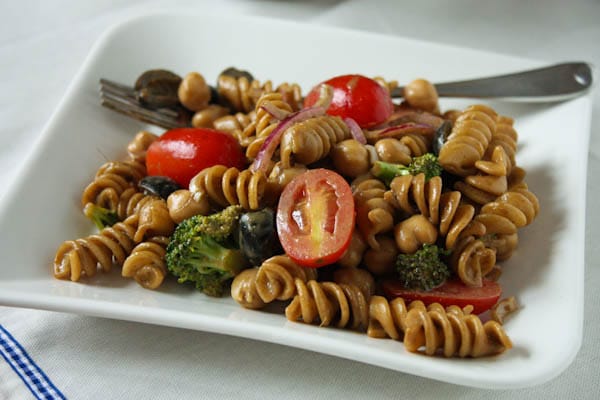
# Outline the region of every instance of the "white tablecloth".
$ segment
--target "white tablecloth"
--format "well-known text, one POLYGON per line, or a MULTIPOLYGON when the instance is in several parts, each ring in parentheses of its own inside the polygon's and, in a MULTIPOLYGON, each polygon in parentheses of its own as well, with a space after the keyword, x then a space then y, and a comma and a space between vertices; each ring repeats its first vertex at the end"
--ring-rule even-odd
MULTIPOLYGON (((596 210, 600 197, 600 137, 600 104, 596 90, 593 111, 591 147, 589 153, 586 240, 585 322, 583 344, 575 361, 558 378, 539 386, 519 390, 487 391, 441 383, 355 362, 283 346, 201 332, 51 312, 0 306, 0 340, 19 342, 32 360, 55 386, 48 389, 72 399, 106 398, 110 399, 167 398, 189 399, 254 398, 258 399, 377 398, 408 398, 513 399, 517 398, 584 399, 600 398, 600 255, 597 244, 600 237, 600 214, 596 210)), ((485 2, 464 0, 449 2, 352 1, 146 1, 102 0, 4 1, 0 2, 0 188, 8 188, 31 142, 38 136, 94 42, 107 27, 142 12, 179 7, 202 8, 230 13, 269 16, 371 31, 493 51, 547 61, 582 60, 600 65, 600 3, 596 1, 519 1, 485 2)), ((4 360, 0 358, 0 399, 24 399, 35 398, 22 379, 4 360)))

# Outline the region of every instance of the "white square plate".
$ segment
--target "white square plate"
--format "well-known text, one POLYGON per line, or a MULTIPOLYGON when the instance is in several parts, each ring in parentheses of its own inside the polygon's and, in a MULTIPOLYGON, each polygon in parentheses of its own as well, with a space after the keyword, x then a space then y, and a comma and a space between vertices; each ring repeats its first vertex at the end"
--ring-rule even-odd
MULTIPOLYGON (((32 151, 10 192, 4 196, 0 205, 0 304, 53 310, 202 330, 298 347, 452 383, 487 388, 512 388, 539 384, 559 374, 571 363, 581 345, 583 319, 584 230, 586 167, 591 111, 591 95, 556 105, 530 105, 486 102, 503 114, 514 117, 520 138, 517 162, 528 171, 527 182, 540 199, 542 209, 535 223, 522 230, 520 248, 506 264, 501 281, 506 296, 515 295, 524 307, 504 325, 516 347, 499 357, 484 359, 440 359, 407 353, 401 343, 390 340, 372 339, 363 334, 288 322, 283 315, 241 309, 231 298, 215 299, 171 282, 156 291, 141 289, 134 281, 122 279, 118 271, 108 275, 99 274, 90 284, 55 280, 52 275, 52 259, 60 242, 88 235, 93 231, 80 209, 80 193, 104 161, 123 159, 126 144, 143 125, 100 107, 97 82, 103 77, 131 84, 141 72, 153 68, 166 68, 181 74, 197 70, 213 83, 222 69, 233 65, 250 71, 260 80, 299 82, 305 90, 331 76, 350 72, 396 79, 405 82, 421 76, 437 82, 509 72, 539 66, 538 62, 495 54, 372 34, 258 18, 168 14, 139 17, 113 28, 99 40, 32 151)), ((474 101, 442 102, 442 108, 465 106, 474 101)))

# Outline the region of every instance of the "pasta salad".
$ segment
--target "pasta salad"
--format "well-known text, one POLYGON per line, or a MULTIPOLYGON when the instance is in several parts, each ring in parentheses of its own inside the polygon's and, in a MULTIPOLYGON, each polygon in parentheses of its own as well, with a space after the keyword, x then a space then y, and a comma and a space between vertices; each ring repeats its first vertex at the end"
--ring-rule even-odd
POLYGON ((158 291, 169 276, 213 297, 230 296, 245 309, 261 310, 273 303, 285 303, 285 317, 290 321, 349 329, 377 338, 401 340, 408 351, 444 357, 477 357, 497 355, 513 346, 502 324, 505 318, 519 307, 514 297, 502 298, 501 265, 518 247, 519 229, 532 223, 539 211, 539 201, 525 183, 525 172, 516 162, 518 136, 511 119, 480 103, 461 110, 441 110, 435 86, 425 79, 415 79, 400 89, 397 82, 354 74, 337 76, 313 86, 305 96, 299 84, 261 82, 248 72, 229 67, 220 74, 214 87, 197 71, 183 77, 166 70, 146 70, 135 83, 138 100, 149 109, 172 109, 188 126, 166 130, 161 136, 140 130, 127 146, 127 158, 103 163, 82 193, 81 210, 98 226, 97 234, 61 243, 53 260, 55 278, 92 283, 94 275, 119 267, 123 277, 132 278, 144 288, 158 291))

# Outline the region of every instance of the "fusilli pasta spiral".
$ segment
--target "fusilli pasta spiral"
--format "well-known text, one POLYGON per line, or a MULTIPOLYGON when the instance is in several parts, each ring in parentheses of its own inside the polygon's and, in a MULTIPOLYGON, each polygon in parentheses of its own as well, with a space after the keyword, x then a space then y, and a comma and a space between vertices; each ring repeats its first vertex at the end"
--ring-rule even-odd
POLYGON ((496 130, 496 125, 497 115, 495 111, 487 106, 479 105, 469 107, 460 114, 456 120, 447 141, 439 152, 439 161, 443 168, 459 176, 466 176, 476 174, 475 163, 482 159, 496 130))
POLYGON ((121 266, 135 245, 134 237, 138 223, 138 217, 135 213, 124 221, 103 229, 98 234, 75 240, 66 241, 58 247, 54 260, 54 276, 59 279, 69 279, 73 281, 78 281, 83 277, 93 277, 96 273, 99 265, 103 272, 109 272, 114 264, 121 266))
POLYGON ((352 329, 364 329, 368 323, 368 300, 360 289, 355 286, 330 282, 318 282, 312 279, 306 283, 296 278, 295 283, 297 292, 292 301, 286 308, 285 313, 288 320, 293 321, 300 321, 310 324, 318 321, 320 326, 327 326, 335 324, 340 329, 348 326, 352 329))
POLYGON ((529 190, 526 183, 522 182, 511 187, 507 192, 500 196, 494 201, 487 204, 482 207, 480 212, 474 219, 483 224, 486 228, 486 236, 488 236, 489 244, 497 250, 497 256, 499 260, 505 260, 511 255, 517 244, 517 229, 530 224, 535 218, 539 211, 539 201, 535 195, 529 190))
POLYGON ((428 355, 435 355, 439 350, 444 357, 480 357, 498 354, 512 347, 512 343, 499 323, 490 320, 484 324, 478 316, 464 312, 458 307, 445 310, 441 306, 425 310, 416 308, 408 311, 405 321, 404 345, 409 352, 422 352, 428 355))
POLYGON ((297 162, 305 165, 313 163, 327 156, 332 148, 337 143, 351 137, 350 131, 347 125, 340 117, 325 115, 319 117, 315 117, 293 125, 284 132, 280 147, 280 158, 284 166, 290 166, 297 162))
POLYGON ((191 192, 199 192, 206 193, 210 202, 219 207, 226 207, 230 205, 240 205, 247 210, 256 210, 263 206, 263 201, 266 185, 266 177, 261 171, 253 172, 247 169, 241 171, 234 167, 227 167, 220 164, 204 169, 197 174, 190 182, 189 187, 191 192))
POLYGON ((295 279, 299 279, 305 282, 309 280, 317 279, 317 273, 316 269, 310 269, 301 267, 285 255, 278 255, 265 260, 260 266, 246 270, 236 276, 233 281, 231 292, 233 299, 246 308, 262 308, 267 304, 277 300, 283 301, 291 299, 296 293, 295 279))
POLYGON ((383 198, 386 191, 385 185, 378 179, 367 177, 366 179, 359 177, 353 181, 352 185, 356 211, 356 223, 361 233, 371 248, 375 249, 379 249, 379 244, 376 238, 377 235, 392 231, 394 224, 394 209, 390 203, 383 198))
POLYGON ((167 273, 166 263, 164 258, 166 253, 166 247, 169 241, 168 236, 156 236, 146 241, 140 243, 134 247, 130 254, 123 263, 122 272, 122 277, 132 278, 141 286, 148 289, 156 289, 161 285, 167 273))

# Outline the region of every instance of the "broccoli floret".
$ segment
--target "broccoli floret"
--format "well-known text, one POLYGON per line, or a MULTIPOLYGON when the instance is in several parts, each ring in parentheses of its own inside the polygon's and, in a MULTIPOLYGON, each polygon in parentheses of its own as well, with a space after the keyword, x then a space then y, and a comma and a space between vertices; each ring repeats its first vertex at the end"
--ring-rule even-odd
POLYGON ((84 214, 93 221, 96 226, 100 231, 106 227, 111 226, 120 221, 119 220, 117 213, 111 210, 97 205, 92 203, 88 203, 84 208, 84 214))
POLYGON ((426 181, 435 176, 440 176, 443 170, 438 160, 438 157, 432 153, 426 153, 424 155, 412 158, 412 159, 408 166, 380 161, 375 162, 371 172, 379 179, 389 186, 394 177, 405 175, 417 175, 424 172, 426 181))
POLYGON ((208 216, 198 215, 182 221, 177 227, 167 247, 166 262, 168 270, 177 277, 179 283, 188 282, 194 283, 197 288, 209 296, 218 297, 222 296, 228 281, 248 266, 248 262, 235 243, 235 234, 242 209, 238 206, 230 206, 222 211, 208 216))
POLYGON ((436 245, 424 244, 421 249, 412 254, 401 254, 397 257, 396 264, 396 269, 403 286, 407 288, 428 291, 444 283, 446 279, 450 276, 450 271, 447 265, 442 261, 441 257, 447 255, 448 252, 440 248, 436 245))

